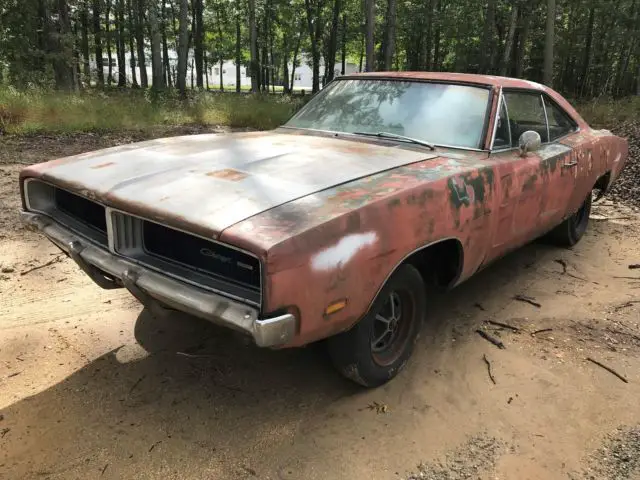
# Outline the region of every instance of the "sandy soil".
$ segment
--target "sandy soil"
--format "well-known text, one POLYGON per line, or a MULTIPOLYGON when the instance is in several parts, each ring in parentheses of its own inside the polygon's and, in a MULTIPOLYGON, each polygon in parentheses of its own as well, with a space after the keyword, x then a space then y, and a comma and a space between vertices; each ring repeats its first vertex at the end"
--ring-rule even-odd
POLYGON ((9 157, 38 161, 49 154, 29 152, 28 145, 20 155, 5 153, 0 172, 0 478, 103 479, 129 478, 240 479, 555 479, 640 479, 640 302, 640 272, 627 266, 640 263, 640 215, 633 209, 606 201, 595 207, 589 232, 574 250, 563 250, 535 243, 513 253, 446 295, 430 299, 430 319, 410 364, 393 382, 377 390, 362 390, 334 373, 320 345, 286 352, 257 349, 239 336, 180 314, 164 320, 152 318, 127 292, 99 290, 48 242, 17 224, 19 167, 9 157), (478 328, 501 340, 507 348, 498 349, 475 332, 478 328), (626 377, 628 384, 585 358, 591 357, 626 377), (533 297, 540 307, 513 299, 517 294, 533 297), (493 325, 488 320, 512 325, 514 330, 493 325), (490 379, 485 358, 489 361, 495 384, 490 379))

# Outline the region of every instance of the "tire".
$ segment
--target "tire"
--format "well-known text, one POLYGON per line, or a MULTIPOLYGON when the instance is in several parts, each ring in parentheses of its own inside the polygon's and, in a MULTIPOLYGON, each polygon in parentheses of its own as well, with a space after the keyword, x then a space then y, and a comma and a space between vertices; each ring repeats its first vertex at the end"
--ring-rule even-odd
POLYGON ((377 387, 394 378, 407 362, 412 353, 422 327, 426 308, 425 287, 422 277, 416 268, 406 263, 398 268, 387 281, 374 302, 368 314, 349 330, 328 339, 329 354, 335 366, 344 376, 357 383, 366 387, 377 387))
POLYGON ((545 237, 549 242, 559 246, 568 247, 573 247, 583 237, 588 225, 592 202, 592 194, 590 191, 589 194, 581 206, 578 210, 550 232, 545 237))

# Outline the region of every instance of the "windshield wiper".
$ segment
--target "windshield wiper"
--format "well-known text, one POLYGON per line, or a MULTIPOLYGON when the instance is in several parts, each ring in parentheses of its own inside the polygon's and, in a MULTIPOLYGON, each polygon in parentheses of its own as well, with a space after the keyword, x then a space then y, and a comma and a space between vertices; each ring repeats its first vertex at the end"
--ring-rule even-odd
POLYGON ((370 132, 351 132, 355 135, 370 136, 372 137, 387 138, 402 140, 429 148, 431 151, 435 150, 435 145, 425 141, 393 133, 389 132, 378 132, 374 133, 370 132))

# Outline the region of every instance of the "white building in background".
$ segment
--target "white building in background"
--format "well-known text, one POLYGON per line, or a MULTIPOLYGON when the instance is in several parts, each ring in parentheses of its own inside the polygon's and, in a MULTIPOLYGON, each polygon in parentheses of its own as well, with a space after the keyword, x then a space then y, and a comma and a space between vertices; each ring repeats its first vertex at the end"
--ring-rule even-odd
MULTIPOLYGON (((235 89, 236 83, 236 66, 233 60, 225 60, 221 67, 219 62, 213 65, 208 65, 208 72, 203 73, 203 80, 206 84, 208 76, 208 86, 212 89, 220 89, 220 73, 222 73, 222 81, 225 89, 235 89)), ((303 57, 295 70, 292 88, 296 90, 312 90, 313 72, 308 57, 303 57)), ((190 51, 187 63, 187 72, 186 79, 187 87, 196 84, 196 76, 193 52, 190 51)), ((245 66, 241 64, 240 73, 240 85, 245 88, 251 86, 251 79, 245 66)), ((131 56, 129 52, 125 52, 125 67, 127 84, 132 84, 133 77, 130 65, 131 56)), ((168 55, 172 78, 175 78, 175 73, 177 69, 177 52, 169 50, 168 55)), ((114 50, 112 57, 112 74, 113 82, 117 84, 120 66, 114 50)), ((149 86, 152 82, 151 57, 150 52, 146 52, 145 59, 145 64, 149 86)), ((358 65, 351 63, 346 63, 345 74, 358 73, 358 65)), ((108 57, 103 54, 103 67, 105 82, 107 78, 109 67, 108 57)), ((341 73, 341 63, 336 63, 334 67, 334 76, 338 77, 341 73)), ((140 85, 140 68, 138 64, 136 55, 136 78, 140 85)), ((98 68, 93 57, 90 64, 92 69, 98 68)), ((320 76, 324 76, 324 65, 320 64, 320 76)), ((293 65, 289 64, 289 76, 293 70, 293 65)))

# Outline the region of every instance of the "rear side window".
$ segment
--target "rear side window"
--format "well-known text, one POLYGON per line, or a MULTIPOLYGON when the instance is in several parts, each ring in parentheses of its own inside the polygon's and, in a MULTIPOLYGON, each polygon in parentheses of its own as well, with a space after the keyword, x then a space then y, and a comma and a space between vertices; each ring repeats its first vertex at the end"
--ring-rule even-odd
POLYGON ((540 94, 529 93, 525 92, 505 92, 504 97, 507 104, 512 147, 517 147, 521 134, 529 130, 536 131, 540 136, 543 143, 548 142, 547 127, 542 97, 540 94))
POLYGON ((547 112, 550 140, 553 141, 570 133, 576 130, 577 126, 563 110, 550 100, 545 98, 545 105, 547 112))

